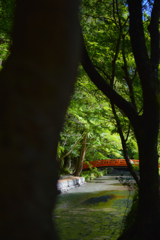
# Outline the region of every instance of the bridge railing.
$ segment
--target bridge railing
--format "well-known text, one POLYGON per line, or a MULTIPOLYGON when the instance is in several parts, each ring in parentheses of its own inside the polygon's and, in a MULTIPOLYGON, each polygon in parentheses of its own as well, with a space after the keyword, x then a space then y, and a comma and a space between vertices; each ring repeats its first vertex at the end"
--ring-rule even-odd
MULTIPOLYGON (((90 161, 88 165, 85 161, 83 164, 83 169, 87 169, 90 167, 88 166, 95 167, 105 167, 103 166, 110 167, 127 167, 127 164, 125 159, 105 159, 107 160, 102 160, 90 161)), ((139 160, 132 159, 130 160, 131 164, 138 166, 139 164, 139 160)))

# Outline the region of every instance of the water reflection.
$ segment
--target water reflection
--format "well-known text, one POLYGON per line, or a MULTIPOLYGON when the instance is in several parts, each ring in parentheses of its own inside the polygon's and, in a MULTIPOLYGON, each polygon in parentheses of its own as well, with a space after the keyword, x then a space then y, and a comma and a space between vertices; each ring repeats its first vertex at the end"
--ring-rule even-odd
POLYGON ((114 240, 118 237, 122 228, 122 223, 124 218, 124 214, 127 214, 126 208, 130 206, 132 202, 132 196, 133 192, 128 192, 126 188, 119 186, 113 185, 119 182, 114 182, 115 180, 113 177, 107 180, 113 181, 109 186, 118 188, 122 188, 122 190, 118 190, 106 191, 106 186, 107 182, 104 178, 98 179, 79 188, 72 190, 65 194, 59 194, 57 201, 57 205, 54 214, 57 227, 61 240, 81 240, 79 239, 88 240, 109 239, 114 240))

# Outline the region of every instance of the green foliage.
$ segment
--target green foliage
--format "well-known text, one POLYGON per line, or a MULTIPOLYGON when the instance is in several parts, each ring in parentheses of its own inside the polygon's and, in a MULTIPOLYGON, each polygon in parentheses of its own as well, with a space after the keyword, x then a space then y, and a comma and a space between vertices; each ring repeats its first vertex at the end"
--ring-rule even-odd
MULTIPOLYGON (((96 69, 109 84, 113 83, 113 88, 128 101, 131 101, 140 113, 141 114, 143 106, 142 101, 143 103, 142 91, 131 46, 129 31, 129 22, 127 5, 122 1, 91 1, 83 0, 81 10, 81 24, 83 31, 84 40, 90 57, 96 69)), ((134 134, 127 117, 116 107, 116 113, 121 125, 123 134, 127 144, 128 152, 130 158, 139 158, 137 145, 134 134)), ((110 136, 109 137, 111 143, 113 134, 115 144, 111 147, 114 153, 106 154, 111 158, 123 158, 122 149, 116 146, 117 142, 116 140, 117 129, 116 122, 111 111, 110 106, 108 102, 109 110, 105 111, 111 116, 110 121, 113 127, 109 127, 110 136)), ((146 26, 146 41, 148 45, 150 38, 147 29, 147 23, 146 26)), ((99 157, 103 158, 100 154, 97 154, 97 160, 99 157)), ((106 97, 102 102, 107 102, 106 97)))
POLYGON ((60 157, 64 151, 64 147, 59 144, 61 143, 58 143, 57 154, 58 157, 60 158, 60 157))
MULTIPOLYGON (((123 158, 122 149, 120 138, 115 129, 115 121, 113 117, 111 108, 109 103, 106 99, 88 79, 81 68, 80 68, 78 81, 75 86, 75 92, 72 97, 70 105, 68 109, 63 130, 61 134, 61 140, 59 144, 58 151, 59 159, 62 155, 62 151, 60 155, 60 149, 64 149, 63 154, 69 152, 72 147, 76 142, 86 132, 88 133, 86 155, 85 160, 90 161, 99 159, 114 158, 123 158)), ((81 146, 81 140, 72 151, 70 154, 71 159, 75 159, 79 157, 81 146)))
POLYGON ((100 177, 107 175, 108 171, 108 168, 104 168, 106 169, 100 171, 96 168, 90 168, 90 170, 84 171, 81 173, 81 177, 85 177, 85 181, 95 180, 93 179, 100 177))
MULTIPOLYGON (((142 92, 138 74, 136 72, 136 66, 134 58, 132 51, 129 33, 129 25, 128 12, 127 5, 122 1, 118 1, 118 3, 111 1, 106 0, 102 2, 103 1, 91 1, 83 0, 81 10, 81 25, 83 30, 83 34, 89 55, 97 69, 107 82, 110 83, 111 79, 114 80, 114 89, 120 94, 128 101, 132 100, 131 98, 130 87, 128 83, 128 77, 132 83, 135 101, 138 109, 142 109, 142 92)), ((146 41, 149 47, 149 35, 147 29, 147 23, 146 25, 146 41)))
MULTIPOLYGON (((122 149, 121 142, 117 129, 116 124, 109 101, 102 94, 89 80, 82 68, 80 67, 79 71, 78 80, 75 86, 75 91, 71 99, 71 102, 69 107, 67 113, 63 129, 61 133, 61 139, 58 148, 58 156, 59 158, 66 153, 70 151, 78 139, 82 138, 83 134, 86 132, 88 133, 87 142, 87 146, 85 158, 85 161, 91 161, 100 159, 115 158, 124 158, 122 149)), ((138 159, 138 151, 136 142, 131 128, 130 133, 127 141, 127 145, 129 153, 130 158, 134 158, 138 159)), ((81 145, 81 141, 79 141, 70 154, 70 158, 74 161, 79 157, 80 153, 81 145)), ((117 112, 121 120, 124 133, 127 137, 128 134, 129 124, 126 118, 118 110, 117 112)))
POLYGON ((0 0, 0 34, 6 35, 4 36, 7 37, 11 38, 12 31, 13 27, 14 14, 15 6, 15 0, 0 0))
POLYGON ((70 175, 70 172, 68 168, 60 168, 59 171, 59 175, 61 176, 66 175, 70 175))
MULTIPOLYGON (((11 44, 13 25, 14 18, 15 0, 0 0, 0 59, 1 63, 7 58, 9 54, 9 49, 11 44)), ((0 64, 0 70, 2 67, 0 64)))

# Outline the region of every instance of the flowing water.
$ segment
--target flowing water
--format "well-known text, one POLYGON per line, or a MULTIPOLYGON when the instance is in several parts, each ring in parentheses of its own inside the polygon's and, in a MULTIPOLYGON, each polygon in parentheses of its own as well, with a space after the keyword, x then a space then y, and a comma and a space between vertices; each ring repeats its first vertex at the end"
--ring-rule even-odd
POLYGON ((108 175, 101 178, 98 178, 82 186, 65 193, 58 196, 56 210, 55 208, 54 214, 57 230, 59 234, 61 240, 103 240, 108 239, 113 240, 117 238, 122 230, 123 226, 124 217, 127 213, 130 207, 132 202, 132 198, 134 191, 128 191, 128 188, 121 185, 115 178, 115 176, 108 176, 108 175))

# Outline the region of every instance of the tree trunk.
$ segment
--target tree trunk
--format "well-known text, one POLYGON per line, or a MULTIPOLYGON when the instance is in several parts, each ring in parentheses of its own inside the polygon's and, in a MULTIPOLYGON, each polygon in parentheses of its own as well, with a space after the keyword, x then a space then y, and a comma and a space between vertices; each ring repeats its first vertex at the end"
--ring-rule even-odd
POLYGON ((87 138, 87 134, 88 133, 84 134, 84 137, 82 141, 82 146, 80 154, 80 158, 79 156, 77 164, 76 167, 76 169, 74 175, 76 176, 80 176, 81 173, 83 168, 83 164, 86 152, 86 144, 87 138))
POLYGON ((159 208, 159 183, 158 164, 158 160, 157 143, 159 127, 159 116, 153 117, 152 112, 149 121, 149 125, 146 118, 142 122, 143 126, 141 126, 142 132, 140 129, 137 138, 139 150, 140 170, 140 178, 139 201, 139 206, 138 210, 137 223, 139 227, 141 239, 147 240, 156 239, 160 239, 159 228, 159 215, 160 217, 159 208))
POLYGON ((132 47, 137 68, 140 79, 143 92, 143 115, 139 117, 139 123, 137 124, 133 122, 132 124, 134 128, 139 149, 140 171, 140 181, 139 198, 138 213, 136 221, 136 227, 133 232, 138 233, 136 239, 147 240, 155 239, 156 240, 160 239, 159 223, 160 219, 159 206, 159 186, 158 163, 157 145, 159 128, 159 105, 157 97, 159 96, 159 81, 158 77, 159 55, 159 28, 160 6, 160 1, 154 1, 151 17, 150 26, 151 48, 150 47, 151 57, 149 57, 147 48, 145 42, 145 37, 143 25, 142 8, 142 1, 136 0, 135 1, 127 0, 130 16, 130 35, 132 47))
POLYGON ((139 150, 140 172, 139 197, 137 216, 135 220, 135 223, 131 229, 124 235, 119 238, 119 240, 123 239, 128 240, 136 239, 137 240, 159 240, 160 238, 159 223, 160 219, 159 202, 159 184, 158 163, 157 140, 158 139, 159 123, 158 109, 145 116, 141 117, 139 126, 136 128, 135 132, 137 140, 139 150), (155 114, 157 111, 157 115, 155 114))
POLYGON ((78 20, 77 12, 78 6, 76 0, 47 0, 16 0, 16 14, 13 41, 13 46, 11 50, 11 54, 6 63, 1 73, 0 90, 0 109, 1 113, 0 122, 1 129, 0 138, 0 157, 1 165, 0 184, 2 207, 0 217, 1 226, 0 235, 1 239, 6 240, 10 239, 15 240, 41 240, 58 239, 53 224, 53 210, 56 200, 57 189, 58 167, 56 160, 57 145, 64 118, 71 93, 73 89, 77 71, 79 50, 79 36, 77 24, 78 20))
POLYGON ((134 167, 133 169, 131 162, 130 164, 130 160, 128 154, 126 142, 124 138, 124 137, 121 126, 119 119, 116 112, 114 104, 113 105, 111 101, 111 103, 112 111, 114 115, 114 117, 116 121, 118 132, 121 139, 122 149, 123 147, 123 152, 125 159, 125 160, 127 164, 128 169, 136 182, 139 189, 139 178, 134 170, 134 167))
POLYGON ((60 160, 59 158, 61 168, 63 168, 63 159, 66 157, 72 152, 79 142, 81 140, 82 136, 81 136, 75 143, 67 153, 65 153, 61 158, 60 156, 60 160))

